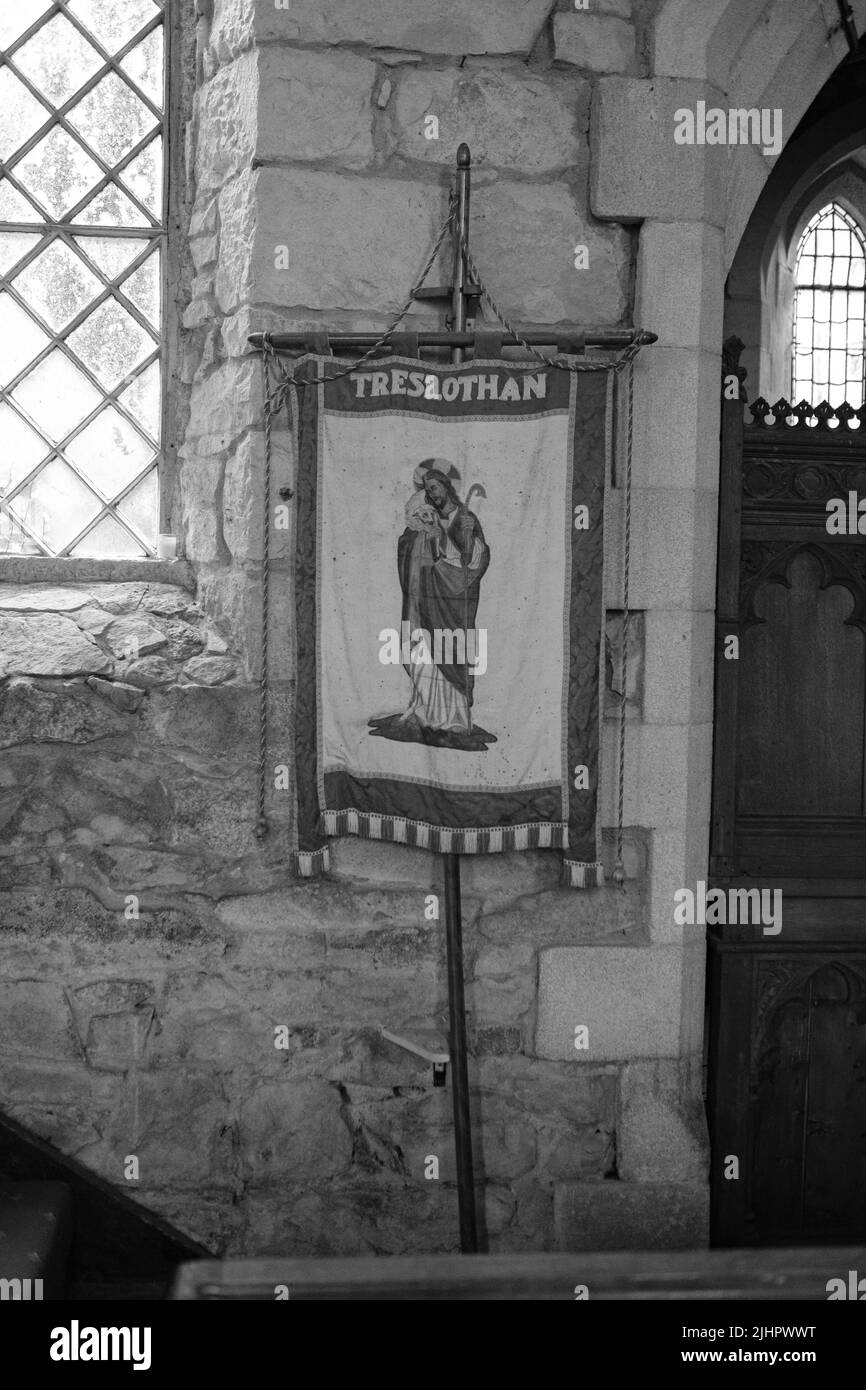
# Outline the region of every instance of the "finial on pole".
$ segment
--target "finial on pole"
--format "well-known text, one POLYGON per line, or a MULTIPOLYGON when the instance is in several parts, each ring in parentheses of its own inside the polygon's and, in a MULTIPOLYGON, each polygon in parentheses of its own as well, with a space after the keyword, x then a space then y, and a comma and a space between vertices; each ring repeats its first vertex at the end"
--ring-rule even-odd
POLYGON ((463 141, 458 148, 457 157, 457 164, 458 168, 468 168, 471 163, 471 155, 469 146, 463 141))

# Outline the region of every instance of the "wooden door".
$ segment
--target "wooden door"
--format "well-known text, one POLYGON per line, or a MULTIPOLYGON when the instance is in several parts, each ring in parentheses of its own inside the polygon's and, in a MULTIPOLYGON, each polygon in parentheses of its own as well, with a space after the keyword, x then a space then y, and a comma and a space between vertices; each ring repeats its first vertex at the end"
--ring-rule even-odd
MULTIPOLYGON (((797 407, 757 400, 746 424, 741 402, 723 401, 716 643, 716 693, 710 886, 781 891, 781 931, 757 921, 708 926, 708 1102, 712 1149, 712 1240, 717 1245, 847 1244, 866 1237, 866 535, 829 533, 827 501, 866 495, 866 410, 797 407)), ((726 345, 725 374, 736 370, 737 341, 726 345)))

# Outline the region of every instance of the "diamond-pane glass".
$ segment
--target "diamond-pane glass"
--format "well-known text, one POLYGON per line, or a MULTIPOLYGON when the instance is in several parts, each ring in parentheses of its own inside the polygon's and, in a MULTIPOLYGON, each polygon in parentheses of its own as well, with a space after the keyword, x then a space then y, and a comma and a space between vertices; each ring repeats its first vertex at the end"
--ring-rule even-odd
POLYGON ((50 340, 34 321, 12 298, 9 293, 0 293, 0 385, 5 386, 43 349, 48 346, 50 340))
POLYGON ((160 293, 161 285, 159 252, 154 252, 143 265, 122 283, 121 290, 148 320, 153 327, 158 329, 160 320, 160 293))
POLYGON ((91 186, 98 182, 102 175, 97 165, 65 131, 56 126, 28 155, 15 166, 16 177, 46 208, 51 215, 58 218, 71 211, 91 186))
POLYGON ((4 494, 23 480, 48 453, 47 445, 17 414, 7 403, 1 403, 0 408, 0 437, 4 442, 4 451, 0 459, 0 496, 4 494))
POLYGON ((36 246, 41 239, 37 233, 18 233, 0 232, 0 274, 8 274, 19 261, 32 249, 36 246))
POLYGON ((32 540, 19 524, 16 519, 8 515, 4 510, 0 509, 0 554, 30 555, 43 554, 44 552, 36 542, 32 540))
POLYGON ((164 0, 0 0, 0 369, 0 554, 140 557, 154 552, 157 532, 163 369, 160 338, 166 223, 164 180, 165 12, 164 0))
POLYGON ((121 414, 114 407, 109 407, 72 441, 65 451, 67 456, 88 480, 94 483, 107 498, 112 499, 138 475, 153 458, 153 450, 121 414))
POLYGON ((151 470, 118 504, 118 511, 134 528, 148 539, 154 535, 158 526, 158 498, 157 475, 155 470, 151 470))
POLYGON ((60 441, 100 404, 101 397, 99 392, 59 349, 55 350, 22 381, 13 393, 14 398, 47 435, 55 441, 60 441))
POLYGON ((37 101, 9 69, 4 67, 0 71, 0 160, 7 163, 13 154, 50 118, 51 113, 37 101))
POLYGON ((156 440, 159 436, 159 425, 161 394, 160 372, 158 363, 154 363, 138 376, 134 380, 118 397, 120 402, 148 432, 156 440))
POLYGON ((109 556, 121 558, 135 558, 144 556, 146 551, 117 521, 114 517, 106 516, 69 552, 74 556, 109 556))
POLYGON ((110 281, 116 279, 137 256, 146 249, 149 244, 145 239, 85 236, 75 238, 77 244, 110 281))
POLYGON ((141 227, 147 223, 146 217, 116 185, 110 184, 91 200, 76 217, 75 222, 83 226, 126 227, 141 227))
MULTIPOLYGON (((92 46, 66 18, 56 14, 14 55, 14 63, 53 104, 59 107, 71 98, 104 64, 92 46)), ((6 0, 14 4, 16 0, 6 0)))
POLYGON ((55 458, 37 474, 33 481, 9 502, 10 511, 27 522, 38 538, 54 550, 60 549, 77 535, 98 513, 102 505, 94 494, 65 463, 55 458))
POLYGON ((7 0, 0 8, 0 48, 6 49, 26 31, 48 8, 48 0, 13 0, 7 0))
POLYGON ((121 65, 124 70, 155 104, 161 108, 163 103, 164 73, 163 32, 161 27, 152 32, 122 60, 121 65))
POLYGON ((84 138, 90 147, 110 166, 116 165, 156 124, 154 116, 123 80, 113 73, 106 77, 69 112, 68 121, 84 138))
POLYGON ((111 390, 128 376, 130 372, 155 350, 156 343, 116 301, 110 300, 98 308, 67 340, 74 353, 93 373, 107 390, 111 390))
POLYGON ((152 0, 70 0, 69 9, 110 54, 114 54, 139 32, 155 15, 156 11, 152 0))
POLYGON ((45 252, 35 259, 14 282, 15 289, 55 332, 60 330, 82 311, 102 288, 101 282, 85 266, 79 257, 62 241, 54 241, 45 252))
POLYGON ((162 138, 156 138, 124 170, 120 176, 122 180, 141 202, 150 210, 153 215, 157 216, 163 200, 162 181, 162 138))
POLYGON ((864 350, 866 343, 864 288, 866 281, 866 235, 842 207, 832 202, 812 217, 801 238, 796 262, 792 388, 794 400, 806 399, 815 404, 825 399, 835 407, 847 402, 857 408, 864 400, 864 350))
POLYGON ((36 211, 32 204, 20 194, 6 178, 0 180, 0 222, 34 222, 41 221, 41 217, 36 211))

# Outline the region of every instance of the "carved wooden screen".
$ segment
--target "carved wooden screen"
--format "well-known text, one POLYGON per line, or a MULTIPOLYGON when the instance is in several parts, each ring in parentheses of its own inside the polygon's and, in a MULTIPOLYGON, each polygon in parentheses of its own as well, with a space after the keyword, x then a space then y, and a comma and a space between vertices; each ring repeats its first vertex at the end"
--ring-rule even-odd
MULTIPOLYGON (((712 1143, 712 1239, 719 1245, 844 1244, 866 1239, 866 778, 866 536, 857 531, 857 499, 866 499, 866 410, 755 401, 745 424, 740 401, 723 404, 717 607, 716 693, 711 878, 715 887, 781 891, 779 931, 744 922, 709 926, 708 1110, 712 1143), (827 503, 837 499, 847 513, 854 493, 854 532, 829 532, 827 503)), ((726 372, 735 370, 736 357, 728 354, 726 372)))
MULTIPOLYGON (((739 637, 739 660, 719 658, 717 675, 720 712, 726 710, 726 740, 717 737, 715 774, 722 797, 716 813, 713 871, 757 875, 826 875, 866 876, 866 534, 829 534, 827 504, 837 498, 849 511, 849 493, 866 500, 866 409, 790 406, 784 400, 772 408, 760 398, 749 408, 753 419, 742 431, 739 534, 728 537, 728 547, 739 546, 738 584, 727 592, 718 635, 739 637)), ((736 518, 723 517, 722 526, 736 526, 736 518)))

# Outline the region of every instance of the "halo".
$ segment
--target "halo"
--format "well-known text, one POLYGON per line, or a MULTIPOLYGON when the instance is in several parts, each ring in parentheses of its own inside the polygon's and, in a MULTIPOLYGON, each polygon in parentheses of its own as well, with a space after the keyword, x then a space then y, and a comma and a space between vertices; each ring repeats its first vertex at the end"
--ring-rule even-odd
POLYGON ((427 473, 432 469, 440 472, 455 482, 460 481, 460 472, 450 460, 439 458, 429 458, 424 460, 415 467, 413 474, 413 482, 417 488, 422 488, 427 473))

